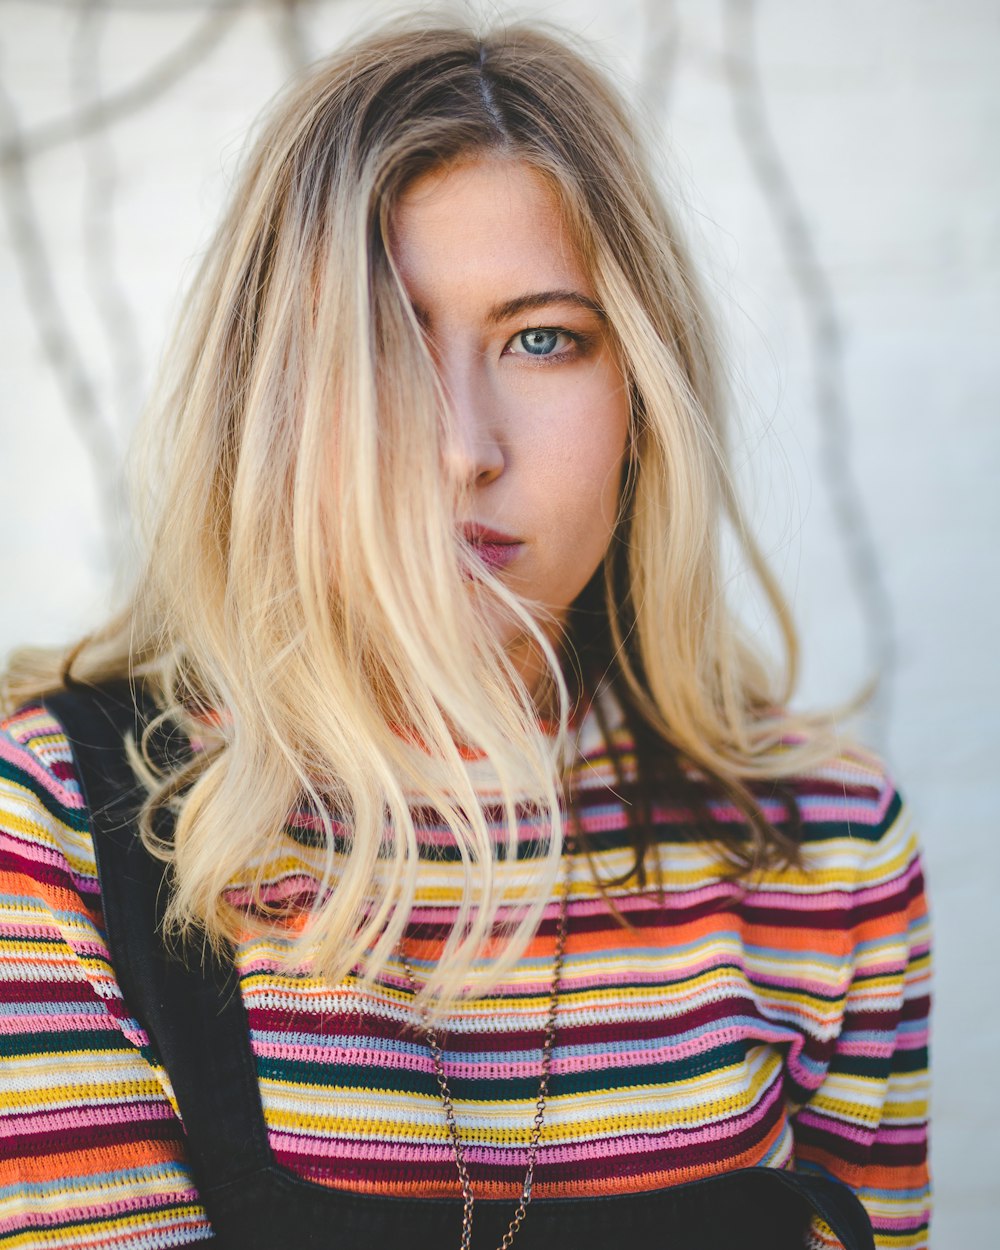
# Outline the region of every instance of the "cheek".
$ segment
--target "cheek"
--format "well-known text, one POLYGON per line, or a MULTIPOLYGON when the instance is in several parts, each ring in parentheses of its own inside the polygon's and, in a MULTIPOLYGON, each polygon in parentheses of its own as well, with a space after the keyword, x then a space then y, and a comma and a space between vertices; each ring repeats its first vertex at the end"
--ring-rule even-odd
POLYGON ((592 517, 592 529, 610 532, 616 521, 629 436, 629 408, 624 388, 617 386, 606 389, 589 404, 580 404, 573 423, 574 427, 567 444, 570 449, 568 465, 580 494, 580 503, 592 517))
POLYGON ((549 538, 544 545, 548 584, 541 597, 565 609, 585 586, 605 556, 617 520, 629 434, 629 403, 621 385, 611 385, 587 396, 576 393, 575 402, 552 413, 547 450, 536 459, 535 493, 549 538))

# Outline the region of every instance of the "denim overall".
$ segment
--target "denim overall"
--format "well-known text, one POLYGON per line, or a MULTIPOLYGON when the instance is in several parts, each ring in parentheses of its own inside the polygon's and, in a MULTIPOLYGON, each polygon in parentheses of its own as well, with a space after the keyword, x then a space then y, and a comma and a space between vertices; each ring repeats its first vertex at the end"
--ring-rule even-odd
MULTIPOLYGON (((219 1246, 228 1250, 455 1250, 460 1244, 463 1211, 460 1195, 447 1199, 414 1199, 358 1194, 308 1182, 276 1163, 270 1149, 245 1012, 234 965, 209 951, 188 965, 166 951, 160 936, 166 889, 163 864, 151 857, 139 841, 135 818, 143 795, 122 748, 125 733, 139 734, 153 709, 122 682, 96 688, 77 686, 47 697, 44 703, 63 725, 70 742, 90 813, 110 955, 127 1005, 146 1031, 171 1080, 180 1109, 193 1176, 219 1246)), ((869 1219, 853 1191, 831 1178, 758 1166, 653 1191, 605 1197, 532 1200, 515 1242, 516 1250, 591 1250, 607 1247, 629 1250, 801 1250, 812 1213, 821 1214, 847 1250, 875 1250, 869 1219)), ((517 1205, 511 1200, 475 1201, 472 1250, 495 1250, 517 1205)), ((168 821, 157 832, 169 836, 168 821)))

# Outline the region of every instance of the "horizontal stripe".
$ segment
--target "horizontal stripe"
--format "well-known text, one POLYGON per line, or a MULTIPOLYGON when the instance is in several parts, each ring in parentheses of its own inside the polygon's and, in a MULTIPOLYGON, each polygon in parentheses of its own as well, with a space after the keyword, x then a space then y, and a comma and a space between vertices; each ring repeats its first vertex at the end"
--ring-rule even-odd
MULTIPOLYGON (((586 855, 572 864, 566 955, 535 1197, 640 1192, 741 1166, 803 1166, 843 1176, 870 1206, 880 1246, 917 1245, 926 1222, 927 923, 919 861, 906 811, 873 760, 854 752, 788 784, 802 815, 803 867, 762 871, 749 884, 720 876, 716 847, 692 836, 690 813, 664 796, 653 805, 651 828, 664 888, 597 887, 586 855)), ((0 736, 0 1237, 4 1244, 63 1246, 165 1247, 205 1239, 209 1229, 190 1179, 170 1084, 120 995, 104 942, 92 842, 68 743, 51 717, 35 708, 10 719, 0 736)), ((291 929, 241 943, 237 963, 272 1151, 279 1163, 306 1181, 371 1194, 456 1197, 455 1165, 431 1057, 414 1014, 407 977, 396 959, 378 987, 332 986, 289 970, 291 929)), ((476 1195, 516 1200, 523 1179, 536 1098, 559 912, 554 902, 519 964, 494 994, 462 1002, 441 1026, 444 1065, 476 1195)), ((620 779, 593 724, 584 724, 578 805, 599 879, 626 872, 633 860, 626 811, 634 787, 631 745, 618 729, 620 779)), ((406 942, 417 974, 436 962, 466 885, 448 835, 426 812, 419 891, 406 942)), ((321 824, 305 812, 291 814, 288 839, 264 873, 263 900, 294 903, 313 899, 322 867, 321 824)), ((512 898, 528 895, 547 830, 531 816, 518 829, 518 859, 503 866, 512 898)), ((727 804, 710 801, 712 817, 738 833, 742 816, 727 804)), ((761 790, 762 808, 775 821, 788 817, 782 802, 761 790)))

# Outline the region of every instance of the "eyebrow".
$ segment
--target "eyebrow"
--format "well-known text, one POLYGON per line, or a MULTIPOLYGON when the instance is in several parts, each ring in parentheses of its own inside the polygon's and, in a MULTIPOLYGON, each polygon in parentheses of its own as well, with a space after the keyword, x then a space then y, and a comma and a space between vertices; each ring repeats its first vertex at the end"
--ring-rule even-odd
MULTIPOLYGON (((539 292, 527 293, 495 305, 487 311, 486 319, 489 324, 496 325, 524 313, 559 304, 573 304, 585 309, 603 320, 607 319, 604 310, 592 299, 577 290, 550 290, 539 292)), ((428 311, 414 304, 414 311, 420 324, 425 327, 429 325, 430 319, 428 311)))
POLYGON ((487 312, 487 321, 492 324, 497 324, 523 313, 556 304, 573 304, 581 307, 604 319, 605 315, 603 309, 593 300, 577 291, 569 290, 552 290, 525 294, 494 306, 487 312))

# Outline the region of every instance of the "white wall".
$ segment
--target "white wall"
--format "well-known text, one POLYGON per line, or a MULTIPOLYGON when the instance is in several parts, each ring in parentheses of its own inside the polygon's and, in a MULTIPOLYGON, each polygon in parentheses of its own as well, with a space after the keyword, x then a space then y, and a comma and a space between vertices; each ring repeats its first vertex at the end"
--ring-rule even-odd
MULTIPOLYGON (((994 1128, 1000 1118, 1000 1003, 988 924, 1000 866, 997 837, 1000 671, 995 659, 1000 448, 994 412, 1000 388, 1000 217, 998 213, 1000 8, 989 0, 842 0, 837 5, 709 0, 565 0, 490 6, 570 23, 587 35, 662 123, 664 172, 683 204, 730 332, 743 432, 737 444, 763 537, 792 598, 805 637, 804 703, 842 699, 880 662, 888 692, 868 725, 917 811, 924 833, 938 938, 934 1167, 939 1194, 934 1243, 940 1248, 988 1246, 999 1213, 994 1128), (837 524, 834 500, 860 496, 868 534, 850 505, 847 533, 837 524), (841 349, 816 353, 816 326, 833 316, 841 349), (825 380, 842 403, 818 404, 816 379, 825 380), (851 573, 859 551, 869 566, 859 582, 851 573)), ((175 305, 228 184, 246 127, 300 56, 331 48, 379 5, 318 0, 314 4, 11 0, 1 6, 0 142, 7 154, 0 225, 0 269, 4 284, 0 463, 8 532, 0 553, 0 653, 19 640, 60 641, 100 615, 108 593, 114 468, 175 305), (109 124, 75 135, 72 129, 96 92, 105 98, 109 124), (11 161, 15 124, 23 129, 27 159, 11 161)))

